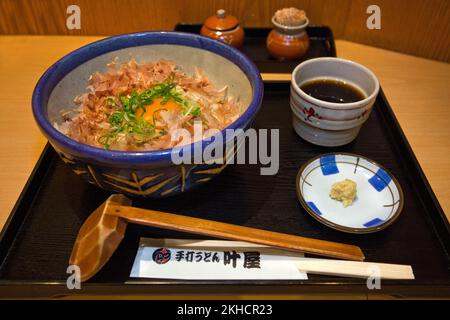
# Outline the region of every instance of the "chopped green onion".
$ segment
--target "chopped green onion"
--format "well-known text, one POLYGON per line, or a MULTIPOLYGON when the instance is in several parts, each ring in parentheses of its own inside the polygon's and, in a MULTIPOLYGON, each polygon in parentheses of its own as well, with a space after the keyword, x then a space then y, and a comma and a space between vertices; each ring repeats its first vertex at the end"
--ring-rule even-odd
MULTIPOLYGON (((151 87, 141 92, 134 91, 127 95, 121 96, 118 98, 113 96, 107 97, 106 103, 116 109, 110 114, 108 118, 111 128, 109 132, 98 139, 98 142, 108 149, 118 138, 118 134, 123 133, 132 134, 135 139, 138 143, 144 143, 151 139, 158 137, 165 134, 164 130, 160 131, 160 135, 156 135, 154 124, 149 123, 144 119, 136 116, 137 109, 142 109, 145 113, 145 106, 152 104, 155 99, 162 98, 161 105, 166 104, 170 99, 179 104, 184 115, 191 115, 195 117, 201 116, 201 108, 197 103, 188 99, 176 90, 176 84, 172 82, 173 76, 167 81, 155 84, 151 87)), ((155 123, 155 113, 167 109, 162 108, 157 110, 153 113, 153 123, 155 123)))

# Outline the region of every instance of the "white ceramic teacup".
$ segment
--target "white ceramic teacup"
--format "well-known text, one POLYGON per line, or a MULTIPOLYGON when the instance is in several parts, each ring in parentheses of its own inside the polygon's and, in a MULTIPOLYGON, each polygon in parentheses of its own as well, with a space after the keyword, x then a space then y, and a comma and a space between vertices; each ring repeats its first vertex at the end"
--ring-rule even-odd
POLYGON ((297 133, 307 140, 316 144, 331 146, 336 146, 348 143, 356 137, 362 124, 366 121, 369 115, 379 91, 379 82, 375 75, 367 68, 357 63, 345 59, 326 57, 308 60, 298 65, 293 71, 291 83, 291 107, 293 110, 294 123, 297 124, 296 128, 297 133), (363 92, 366 98, 359 101, 348 103, 337 103, 329 102, 317 99, 305 93, 301 88, 304 83, 316 79, 334 79, 341 80, 358 88, 363 92), (311 141, 311 137, 300 134, 311 130, 311 126, 319 130, 313 130, 317 138, 311 141), (345 139, 339 138, 339 130, 346 130, 345 139), (302 129, 298 126, 309 126, 302 129), (298 116, 308 114, 308 117, 298 116), (351 132, 352 136, 347 135, 351 132))

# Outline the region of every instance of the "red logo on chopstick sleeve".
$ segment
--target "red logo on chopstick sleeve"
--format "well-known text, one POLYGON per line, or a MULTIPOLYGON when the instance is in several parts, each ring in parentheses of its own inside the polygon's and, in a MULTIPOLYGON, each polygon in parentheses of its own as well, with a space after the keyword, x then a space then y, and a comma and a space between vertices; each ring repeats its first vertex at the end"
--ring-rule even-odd
POLYGON ((153 260, 154 261, 158 264, 163 264, 167 263, 170 259, 171 257, 171 253, 169 249, 164 248, 160 248, 154 251, 152 256, 153 260))

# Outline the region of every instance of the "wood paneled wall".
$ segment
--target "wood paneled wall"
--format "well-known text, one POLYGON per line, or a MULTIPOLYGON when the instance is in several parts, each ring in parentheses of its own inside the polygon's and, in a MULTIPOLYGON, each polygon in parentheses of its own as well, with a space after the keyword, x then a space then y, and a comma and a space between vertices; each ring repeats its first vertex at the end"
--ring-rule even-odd
POLYGON ((324 24, 332 27, 335 37, 439 60, 450 62, 450 0, 272 0, 126 0, 0 0, 0 34, 32 34, 107 35, 146 30, 171 30, 178 21, 200 23, 219 8, 223 8, 239 18, 243 25, 249 27, 270 26, 270 20, 275 10, 283 7, 294 6, 305 9, 312 24, 324 24), (81 30, 67 30, 66 25, 66 8, 73 3, 81 7, 81 30), (367 15, 366 10, 370 4, 377 4, 381 9, 381 30, 369 30, 366 26, 367 15))

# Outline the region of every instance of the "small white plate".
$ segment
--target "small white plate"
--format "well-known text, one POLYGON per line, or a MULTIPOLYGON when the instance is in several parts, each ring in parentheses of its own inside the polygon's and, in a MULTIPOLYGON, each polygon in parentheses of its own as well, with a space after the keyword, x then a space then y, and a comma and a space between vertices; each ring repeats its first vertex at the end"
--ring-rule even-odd
POLYGON ((397 180, 385 169, 373 161, 358 155, 343 153, 332 153, 322 155, 309 161, 301 167, 297 175, 296 187, 298 196, 302 205, 311 216, 326 225, 337 230, 350 233, 370 233, 382 230, 394 222, 399 215, 403 207, 403 192, 397 180), (353 204, 345 208, 341 202, 330 198, 329 194, 333 184, 345 179, 350 179, 357 183, 357 194, 353 204))

